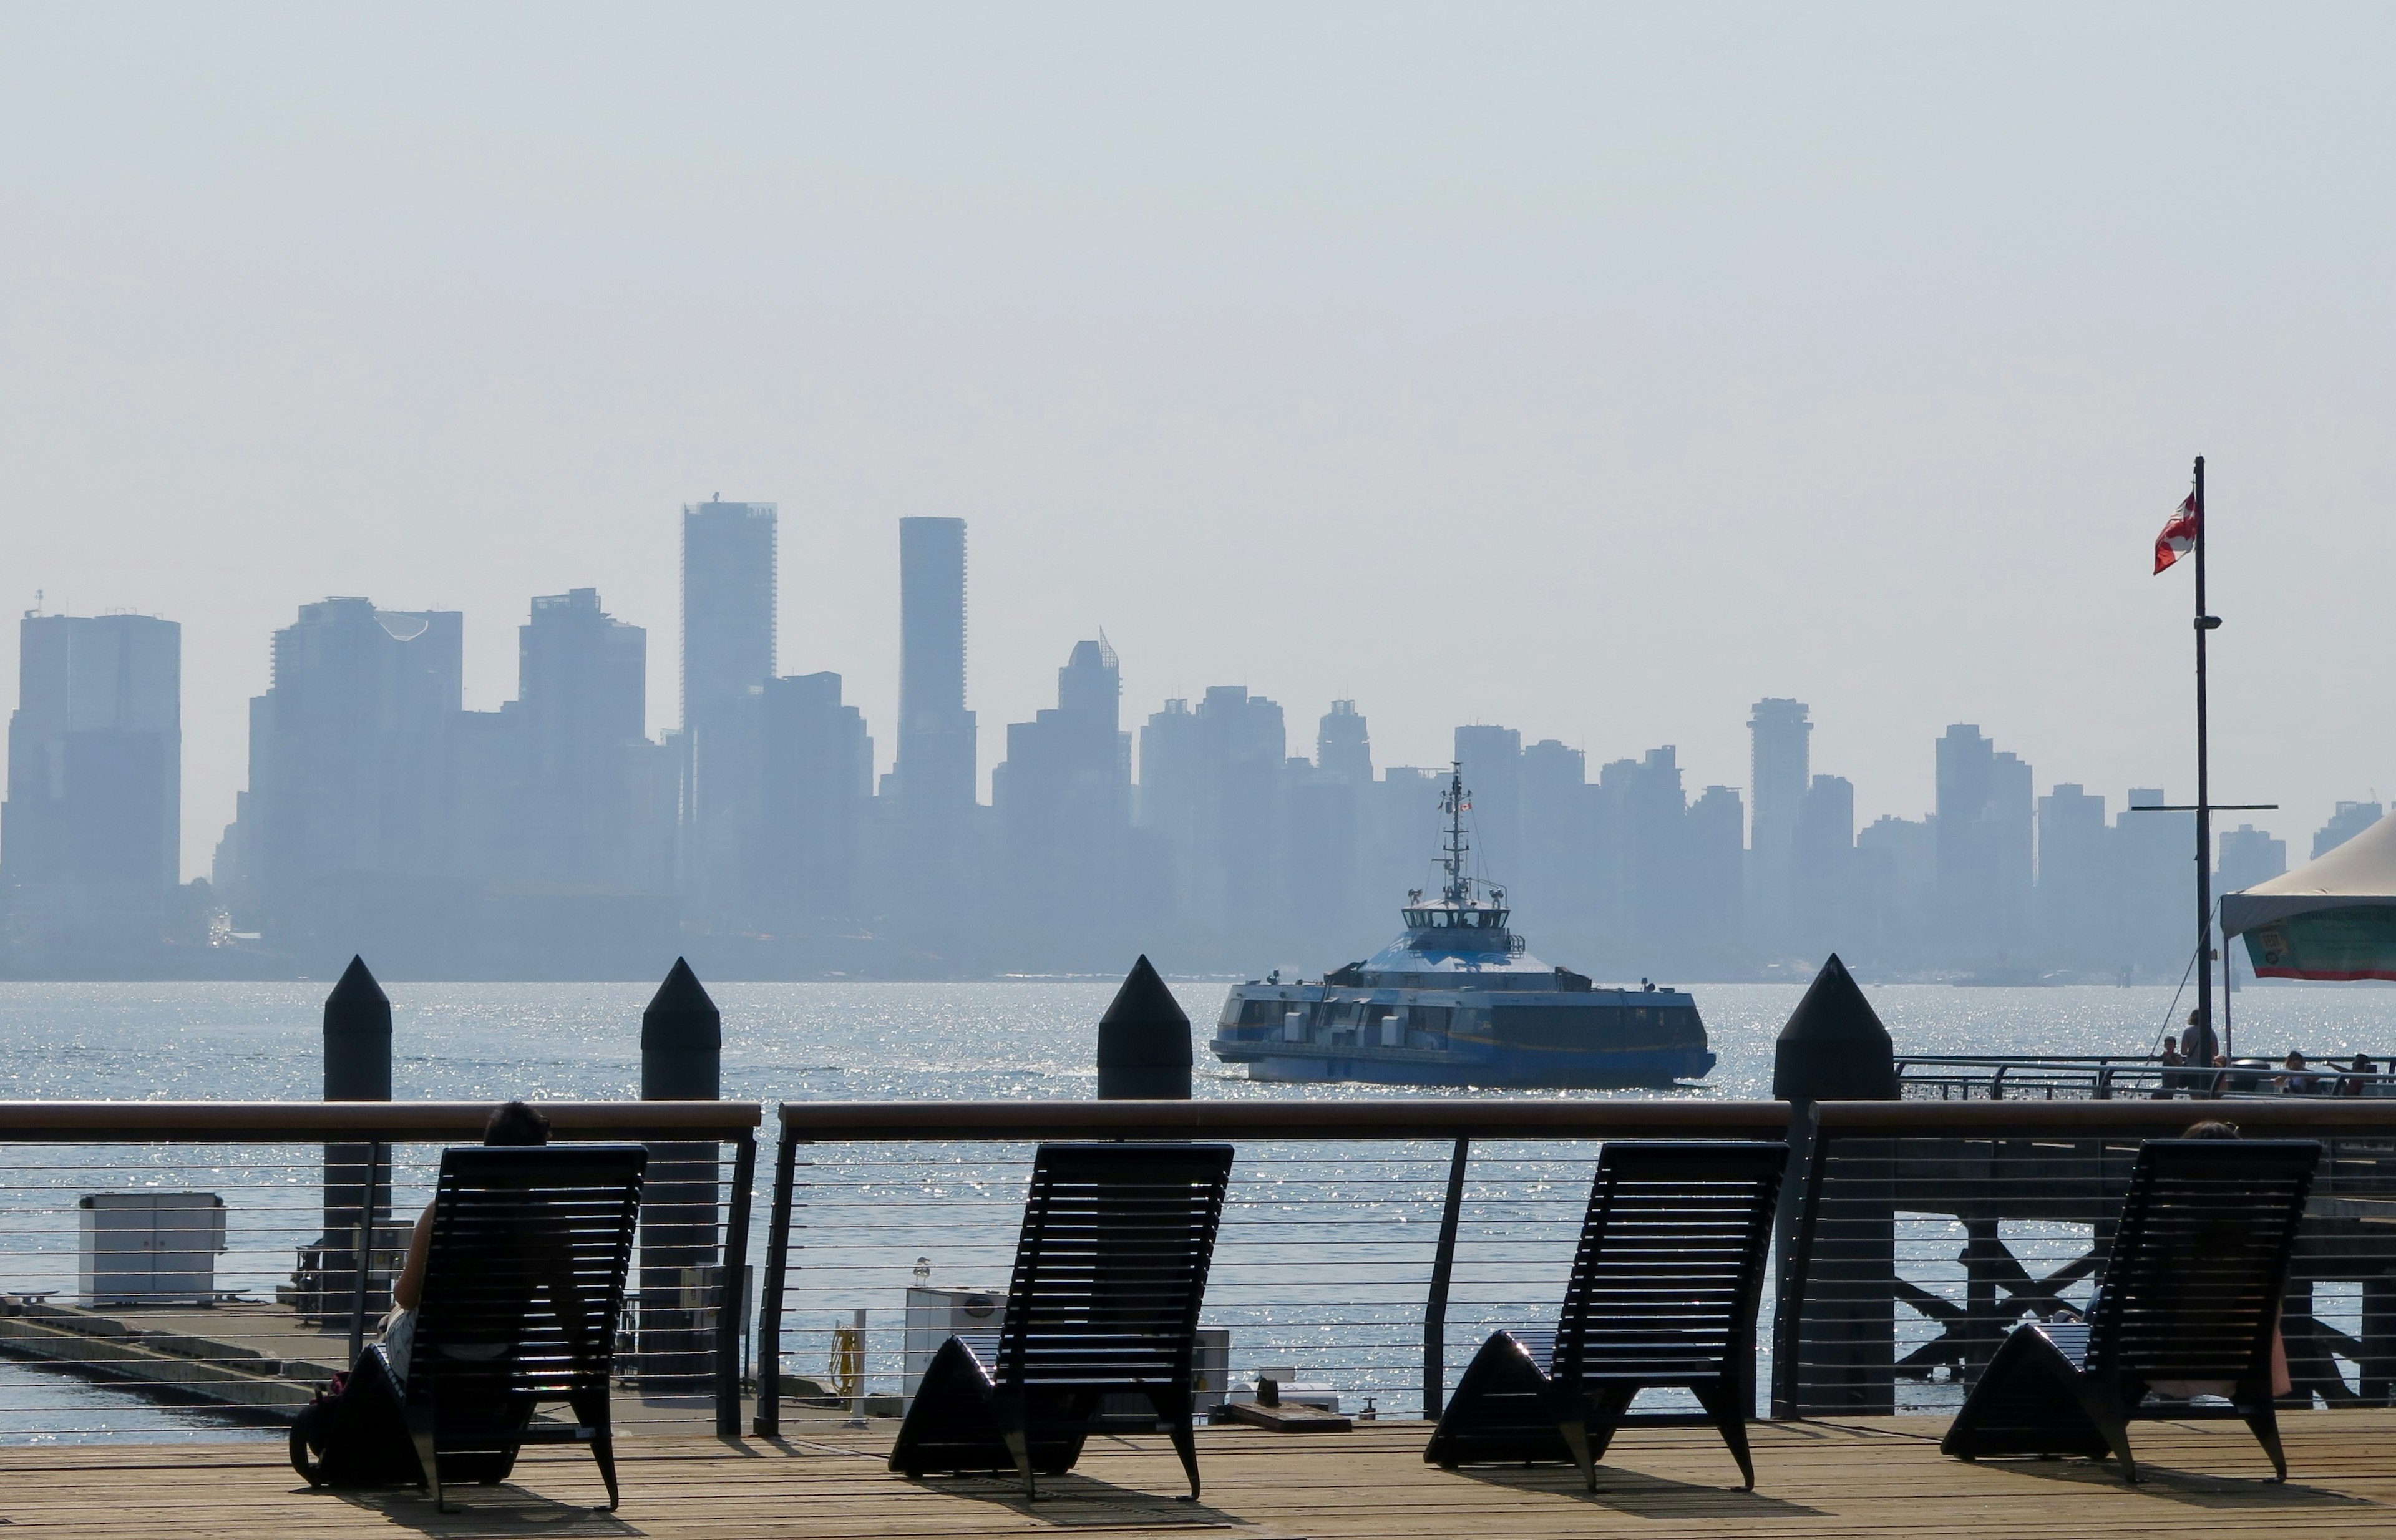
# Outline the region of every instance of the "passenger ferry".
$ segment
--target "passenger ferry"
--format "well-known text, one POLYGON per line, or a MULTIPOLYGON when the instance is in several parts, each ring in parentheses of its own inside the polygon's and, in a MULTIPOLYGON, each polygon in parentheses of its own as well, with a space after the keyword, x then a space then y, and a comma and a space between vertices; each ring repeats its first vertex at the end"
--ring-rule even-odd
POLYGON ((1643 982, 1639 989, 1596 987, 1587 976, 1539 962, 1511 926, 1505 893, 1469 874, 1463 816, 1470 804, 1458 764, 1440 803, 1447 823, 1440 865, 1446 882, 1433 901, 1416 889, 1402 910, 1405 931, 1372 958, 1328 972, 1321 980, 1283 983, 1277 974, 1231 989, 1211 1047, 1222 1062, 1245 1066, 1249 1080, 1484 1087, 1665 1088, 1706 1075, 1716 1063, 1692 996, 1643 982))

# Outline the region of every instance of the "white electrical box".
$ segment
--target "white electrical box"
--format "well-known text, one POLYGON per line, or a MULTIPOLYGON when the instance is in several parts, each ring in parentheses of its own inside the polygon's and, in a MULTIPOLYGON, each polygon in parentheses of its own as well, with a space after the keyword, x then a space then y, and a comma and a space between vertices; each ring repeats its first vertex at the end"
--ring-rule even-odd
POLYGON ((206 1302, 216 1298, 215 1257, 227 1250, 225 1205, 220 1195, 195 1192, 92 1193, 79 1199, 79 1294, 87 1305, 181 1301, 206 1302))
MULTIPOLYGON (((1008 1296, 1005 1291, 915 1286, 906 1290, 903 1394, 909 1406, 934 1356, 949 1336, 956 1334, 994 1336, 1002 1330, 1008 1296)), ((1195 1410, 1202 1415, 1223 1402, 1230 1389, 1231 1333, 1228 1329, 1200 1327, 1195 1334, 1193 1385, 1195 1410)), ((1107 1417, 1144 1415, 1152 1420, 1153 1413, 1142 1396, 1110 1396, 1104 1399, 1100 1414, 1107 1417)))
POLYGON ((996 1334, 1001 1329, 1008 1295, 1004 1289, 938 1288, 918 1285, 906 1290, 902 1393, 909 1405, 926 1370, 941 1346, 952 1334, 996 1334))

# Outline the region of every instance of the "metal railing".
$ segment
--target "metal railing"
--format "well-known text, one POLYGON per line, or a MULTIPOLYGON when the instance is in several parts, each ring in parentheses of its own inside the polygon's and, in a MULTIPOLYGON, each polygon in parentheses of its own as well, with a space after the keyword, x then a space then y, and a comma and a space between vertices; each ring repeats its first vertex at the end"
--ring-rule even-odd
POLYGON ((2323 1141, 2325 1154, 2309 1202, 2283 1321, 2296 1404, 2389 1404, 2396 1394, 2396 1105, 2376 1098, 2275 1095, 2221 1102, 2154 1099, 1817 1103, 1797 1138, 1802 1175, 1784 1232, 1774 1332, 1773 1416, 1950 1410, 1959 1405, 2005 1332, 2019 1318, 2070 1318, 2087 1307, 2142 1139, 2178 1135, 2197 1120, 2230 1120, 2247 1136, 2308 1137, 2323 1141))
POLYGON ((1784 1137, 1790 1109, 1779 1102, 1412 1099, 1363 1101, 783 1103, 757 1334, 758 1434, 779 1433, 787 1401, 812 1401, 832 1413, 897 1412, 923 1362, 952 1329, 997 1329, 1034 1144, 1048 1139, 1221 1139, 1240 1147, 1203 1311, 1201 1401, 1217 1401, 1259 1370, 1367 1414, 1438 1414, 1446 1393, 1452 1334, 1553 1317, 1583 1215, 1598 1145, 1608 1138, 1784 1137), (783 1361, 787 1346, 804 1342, 824 1351, 828 1380, 803 1387, 783 1361))
POLYGON ((2396 1097, 2396 1073, 2355 1070, 2349 1060, 2312 1059, 2304 1069, 2290 1072, 2279 1061, 2249 1056, 2222 1067, 2165 1066, 2149 1055, 1905 1055, 1897 1064, 1902 1096, 1907 1100, 2004 1101, 2203 1098, 2264 1095, 2396 1097))
MULTIPOLYGON (((136 1427, 145 1401, 203 1409, 200 1426, 284 1421, 352 1361, 388 1304, 416 1214, 429 1199, 443 1146, 478 1142, 492 1106, 476 1103, 0 1103, 0 1362, 13 1389, 0 1389, 0 1434, 86 1439, 136 1427), (10 1401, 59 1403, 61 1374, 107 1389, 65 1397, 89 1413, 83 1424, 47 1426, 10 1401)), ((718 1431, 739 1429, 750 1213, 761 1108, 754 1102, 539 1103, 557 1140, 641 1141, 650 1148, 641 1230, 616 1362, 619 1383, 660 1420, 710 1413, 718 1431)))

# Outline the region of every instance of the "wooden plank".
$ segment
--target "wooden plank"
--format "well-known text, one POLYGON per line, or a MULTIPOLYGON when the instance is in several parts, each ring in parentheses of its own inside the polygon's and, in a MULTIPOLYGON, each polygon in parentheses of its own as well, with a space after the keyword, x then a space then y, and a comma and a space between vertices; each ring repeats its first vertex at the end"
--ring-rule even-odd
POLYGON ((2293 1414, 2283 1423, 2294 1480, 2277 1487, 2251 1438, 2233 1423, 2142 1425, 2134 1431, 2147 1481, 2135 1489, 2086 1461, 1958 1463, 1937 1453, 1941 1419, 1897 1418, 1754 1427, 1759 1490, 1742 1493, 1721 1443, 1704 1429, 1639 1428, 1618 1436, 1591 1494, 1565 1466, 1468 1467, 1451 1474, 1422 1464, 1424 1424, 1371 1422, 1335 1440, 1293 1440, 1245 1428, 1208 1428, 1199 1436, 1205 1500, 1178 1503, 1179 1467, 1162 1438, 1095 1439, 1076 1473, 1043 1482, 1045 1501, 1027 1505, 1012 1479, 980 1476, 907 1481, 884 1468, 893 1428, 811 1430, 775 1441, 664 1437, 626 1439, 620 1454, 626 1505, 614 1516, 592 1509, 603 1494, 588 1455, 566 1448, 529 1451, 510 1484, 455 1492, 456 1512, 441 1516, 415 1493, 313 1494, 299 1483, 272 1443, 0 1448, 0 1516, 10 1537, 57 1535, 68 1540, 255 1540, 260 1536, 643 1535, 752 1540, 1001 1540, 1063 1533, 1191 1540, 1218 1533, 1253 1540, 1371 1540, 1503 1533, 1511 1540, 1621 1535, 1674 1540, 1941 1540, 1958 1533, 2017 1540, 2124 1540, 2200 1527, 2208 1540, 2396 1539, 2396 1411, 2293 1414))

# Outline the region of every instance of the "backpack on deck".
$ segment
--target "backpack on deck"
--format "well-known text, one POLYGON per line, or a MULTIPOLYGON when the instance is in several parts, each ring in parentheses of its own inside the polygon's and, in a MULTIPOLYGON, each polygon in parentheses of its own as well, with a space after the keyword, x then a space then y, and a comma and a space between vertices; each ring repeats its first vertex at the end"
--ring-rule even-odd
POLYGON ((402 1392, 379 1344, 366 1348, 349 1374, 335 1374, 330 1391, 319 1394, 298 1415, 289 1433, 289 1457, 294 1467, 313 1487, 383 1486, 424 1483, 423 1473, 405 1419, 402 1392))

